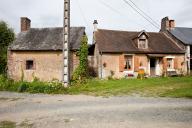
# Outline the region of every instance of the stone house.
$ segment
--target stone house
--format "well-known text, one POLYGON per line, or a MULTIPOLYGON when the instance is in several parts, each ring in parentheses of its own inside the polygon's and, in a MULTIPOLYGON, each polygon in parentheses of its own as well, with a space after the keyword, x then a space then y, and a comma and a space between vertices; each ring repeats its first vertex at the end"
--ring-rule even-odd
POLYGON ((144 70, 146 75, 150 76, 173 75, 177 74, 186 73, 185 53, 185 49, 177 44, 178 43, 163 32, 149 32, 143 31, 139 32, 127 31, 109 30, 103 29, 97 29, 97 20, 94 23, 94 28, 95 28, 93 37, 94 57, 94 66, 99 78, 103 78, 112 77, 119 78, 131 76, 137 76, 139 69, 144 70))
POLYGON ((162 19, 161 32, 163 32, 167 34, 169 36, 181 47, 185 49, 185 61, 186 59, 188 73, 190 73, 190 70, 192 70, 192 28, 180 27, 176 27, 175 24, 175 20, 171 20, 167 17, 166 17, 162 19))
MULTIPOLYGON (((21 20, 21 32, 17 36, 16 40, 9 46, 8 51, 8 74, 9 78, 17 81, 22 79, 28 81, 32 81, 35 77, 42 81, 46 81, 57 80, 62 81, 63 65, 63 56, 62 52, 63 46, 63 27, 47 28, 31 28, 31 22, 29 18, 23 17, 21 20)), ((72 73, 79 63, 78 57, 76 53, 80 47, 81 38, 85 33, 85 27, 71 27, 70 30, 70 75, 72 73)))

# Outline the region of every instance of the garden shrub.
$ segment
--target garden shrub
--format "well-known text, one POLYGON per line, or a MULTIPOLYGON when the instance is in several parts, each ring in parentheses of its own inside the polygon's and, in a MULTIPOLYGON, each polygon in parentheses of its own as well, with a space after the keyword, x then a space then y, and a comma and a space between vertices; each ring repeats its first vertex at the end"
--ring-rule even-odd
POLYGON ((18 90, 16 91, 21 92, 25 92, 28 88, 29 87, 27 83, 26 82, 22 82, 18 88, 18 90))
POLYGON ((36 79, 35 81, 31 82, 22 82, 24 81, 15 82, 12 80, 8 79, 5 77, 1 75, 0 76, 0 91, 10 91, 21 92, 38 93, 55 94, 65 94, 67 92, 67 88, 66 88, 58 81, 46 82, 42 82, 36 79))

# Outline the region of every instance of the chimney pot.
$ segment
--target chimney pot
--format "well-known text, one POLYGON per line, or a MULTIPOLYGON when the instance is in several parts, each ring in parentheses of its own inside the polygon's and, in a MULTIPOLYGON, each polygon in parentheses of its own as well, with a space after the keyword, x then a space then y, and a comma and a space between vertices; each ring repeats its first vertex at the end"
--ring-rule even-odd
POLYGON ((97 19, 96 21, 95 19, 93 23, 94 28, 94 32, 97 31, 98 27, 97 29, 98 23, 97 19))
POLYGON ((21 32, 28 31, 31 27, 31 20, 29 18, 25 17, 21 17, 21 32))

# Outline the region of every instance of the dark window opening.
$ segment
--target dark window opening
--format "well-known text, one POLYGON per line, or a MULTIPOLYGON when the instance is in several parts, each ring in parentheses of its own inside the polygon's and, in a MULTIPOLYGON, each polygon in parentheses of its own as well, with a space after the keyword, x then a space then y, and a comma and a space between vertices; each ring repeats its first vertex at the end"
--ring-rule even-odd
POLYGON ((156 60, 152 58, 150 60, 150 66, 151 68, 155 68, 155 64, 156 60))
POLYGON ((26 63, 26 70, 30 70, 34 69, 34 64, 33 60, 27 60, 26 63))

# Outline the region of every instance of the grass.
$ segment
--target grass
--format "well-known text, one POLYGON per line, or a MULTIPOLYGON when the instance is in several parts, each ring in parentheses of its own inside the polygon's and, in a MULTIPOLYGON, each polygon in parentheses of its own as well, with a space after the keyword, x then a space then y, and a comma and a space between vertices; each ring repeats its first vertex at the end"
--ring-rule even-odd
POLYGON ((154 78, 142 80, 135 79, 109 80, 90 80, 87 84, 80 86, 76 87, 76 86, 70 88, 68 91, 69 94, 84 94, 98 96, 115 96, 134 95, 136 94, 142 96, 147 96, 160 97, 158 96, 165 97, 179 97, 192 98, 192 77, 175 77, 173 78, 154 78))
MULTIPOLYGON (((192 77, 179 77, 155 78, 151 78, 142 80, 136 79, 132 79, 110 80, 104 80, 90 79, 86 84, 69 86, 71 87, 67 88, 64 88, 62 84, 57 82, 52 82, 46 83, 38 81, 35 81, 31 83, 27 82, 16 82, 5 79, 0 77, 0 91, 10 91, 23 92, 36 93, 57 94, 67 94, 76 95, 81 94, 97 96, 102 96, 106 97, 111 96, 115 96, 136 95, 142 96, 159 97, 163 97, 188 98, 192 98, 192 77)), ((4 100, 6 99, 2 99, 0 100, 4 100)))
POLYGON ((24 128, 32 128, 33 126, 33 125, 31 122, 30 124, 28 120, 25 120, 18 125, 16 125, 16 122, 8 121, 1 121, 0 124, 0 128, 17 128, 15 127, 24 128))
POLYGON ((15 122, 7 121, 3 121, 1 122, 0 123, 0 128, 16 128, 16 123, 15 122))

